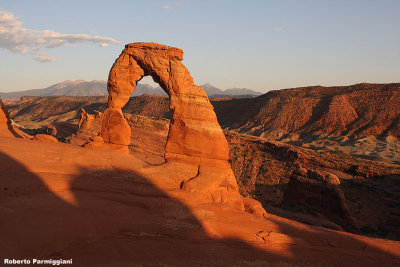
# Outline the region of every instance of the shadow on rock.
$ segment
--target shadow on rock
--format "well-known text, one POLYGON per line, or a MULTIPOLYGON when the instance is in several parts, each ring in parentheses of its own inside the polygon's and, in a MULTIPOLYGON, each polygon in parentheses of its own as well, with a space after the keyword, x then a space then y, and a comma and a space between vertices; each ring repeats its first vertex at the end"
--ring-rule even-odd
MULTIPOLYGON (((171 197, 169 193, 157 188, 144 177, 133 172, 119 169, 95 169, 81 168, 77 175, 58 173, 32 173, 24 166, 4 153, 0 153, 1 192, 0 197, 0 257, 11 259, 35 258, 40 259, 72 259, 75 266, 176 265, 192 266, 209 265, 264 266, 320 266, 325 263, 334 266, 355 265, 359 264, 373 266, 381 263, 398 264, 399 260, 386 251, 376 249, 349 235, 326 231, 326 237, 314 228, 296 223, 284 223, 272 215, 268 215, 265 224, 271 226, 271 231, 261 237, 265 243, 258 247, 239 239, 222 238, 212 238, 205 229, 203 224, 187 205, 171 197), (290 242, 278 243, 286 237, 290 242), (359 248, 355 255, 352 248, 359 248)), ((219 220, 227 220, 230 218, 219 218, 219 220)))

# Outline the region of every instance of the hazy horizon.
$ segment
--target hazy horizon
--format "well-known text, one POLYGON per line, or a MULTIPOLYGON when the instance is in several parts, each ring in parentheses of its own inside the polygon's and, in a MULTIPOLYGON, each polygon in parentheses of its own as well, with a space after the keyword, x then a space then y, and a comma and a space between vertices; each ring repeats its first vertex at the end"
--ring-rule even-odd
MULTIPOLYGON (((68 80, 62 81, 52 84, 49 85, 42 88, 34 88, 26 89, 15 91, 2 91, 0 88, 0 93, 12 93, 24 91, 35 90, 40 90, 48 88, 64 83, 68 82, 75 83, 80 82, 80 81, 89 83, 94 82, 102 82, 107 83, 107 80, 87 80, 82 79, 78 80, 68 80)), ((150 76, 145 76, 136 84, 148 85, 152 87, 153 88, 161 87, 159 84, 154 82, 150 76)), ((204 84, 198 84, 198 86, 205 86, 203 85, 213 86, 217 88, 222 90, 235 89, 249 89, 251 90, 253 89, 249 88, 240 87, 224 88, 220 88, 211 83, 206 83, 204 84)), ((262 93, 256 90, 253 90, 260 93, 262 93)))
MULTIPOLYGON (((394 83, 400 81, 400 18, 397 13, 400 8, 400 1, 251 1, 174 1, 160 0, 148 2, 134 1, 104 1, 100 3, 92 1, 16 1, 4 0, 0 5, 0 52, 3 66, 0 70, 1 92, 13 92, 43 88, 68 80, 107 80, 109 70, 126 43, 142 41, 155 42, 181 48, 184 52, 184 63, 199 86, 209 82, 218 88, 246 88, 264 93, 270 90, 319 85, 324 86, 350 85, 360 83, 394 83)), ((140 82, 152 84, 151 78, 140 82)))
MULTIPOLYGON (((286 88, 273 88, 267 91, 263 92, 251 88, 245 87, 240 87, 222 88, 218 87, 211 83, 206 83, 204 84, 198 84, 198 86, 210 85, 215 87, 221 90, 238 89, 249 89, 256 92, 261 93, 263 94, 268 92, 268 91, 289 89, 313 86, 334 87, 337 86, 349 86, 354 85, 356 84, 335 85, 331 85, 329 86, 316 84, 314 85, 302 86, 286 88)), ((88 81, 88 80, 81 79, 79 80, 67 80, 48 85, 42 88, 34 88, 26 89, 11 91, 4 91, 0 90, 0 93, 14 93, 23 91, 34 90, 40 90, 48 88, 68 81, 73 82, 81 81, 86 82, 107 82, 107 80, 92 80, 88 81)), ((150 85, 153 89, 159 87, 161 88, 161 86, 153 81, 151 77, 147 76, 138 82, 138 84, 146 85, 150 85)), ((383 83, 381 84, 397 83, 399 82, 389 82, 387 83, 383 83)), ((375 84, 379 84, 381 83, 377 83, 375 84)))

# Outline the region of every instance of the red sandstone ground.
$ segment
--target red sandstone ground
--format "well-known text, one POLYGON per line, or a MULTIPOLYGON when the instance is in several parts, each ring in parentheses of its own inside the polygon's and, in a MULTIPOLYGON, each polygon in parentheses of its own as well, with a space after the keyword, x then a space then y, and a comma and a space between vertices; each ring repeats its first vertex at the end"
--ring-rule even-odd
POLYGON ((72 258, 75 266, 102 266, 153 265, 186 265, 299 266, 398 266, 400 262, 400 242, 376 239, 310 226, 269 214, 263 217, 244 212, 222 204, 208 204, 196 193, 168 188, 162 178, 143 175, 148 164, 133 156, 104 151, 92 150, 68 144, 0 137, 0 169, 2 184, 0 196, 0 236, 0 258, 72 258))

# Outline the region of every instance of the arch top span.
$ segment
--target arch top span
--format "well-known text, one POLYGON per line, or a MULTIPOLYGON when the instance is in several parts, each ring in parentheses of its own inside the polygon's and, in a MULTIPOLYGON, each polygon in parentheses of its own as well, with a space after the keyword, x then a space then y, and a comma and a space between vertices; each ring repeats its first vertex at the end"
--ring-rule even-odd
POLYGON ((125 50, 124 48, 123 53, 134 55, 139 51, 143 51, 145 53, 149 51, 153 54, 157 54, 157 56, 162 57, 163 57, 174 60, 175 59, 181 61, 183 60, 183 50, 178 48, 164 45, 155 43, 153 42, 135 42, 137 43, 132 43, 125 45, 125 50))

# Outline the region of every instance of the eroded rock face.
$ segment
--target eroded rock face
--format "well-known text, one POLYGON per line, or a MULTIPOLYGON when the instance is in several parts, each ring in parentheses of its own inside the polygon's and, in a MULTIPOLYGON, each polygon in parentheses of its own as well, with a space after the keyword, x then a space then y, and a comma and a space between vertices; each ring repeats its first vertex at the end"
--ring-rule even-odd
POLYGON ((2 124, 10 124, 10 119, 6 109, 2 101, 0 99, 0 122, 3 127, 4 125, 2 124))
POLYGON ((0 136, 12 137, 16 137, 17 133, 14 130, 12 126, 10 118, 6 108, 1 100, 0 101, 0 136))
POLYGON ((227 141, 218 122, 212 106, 204 90, 200 87, 194 84, 193 79, 186 67, 181 62, 184 52, 180 49, 154 43, 133 43, 128 44, 114 64, 109 74, 108 87, 109 94, 108 107, 104 114, 101 135, 105 143, 128 146, 130 138, 130 128, 123 116, 121 109, 128 101, 136 86, 137 82, 145 76, 149 75, 163 88, 170 98, 170 108, 173 113, 165 151, 166 163, 148 171, 155 175, 160 172, 164 173, 168 172, 173 173, 169 179, 171 183, 188 191, 209 191, 213 200, 217 202, 224 202, 231 201, 236 202, 243 207, 238 192, 238 187, 234 175, 228 162, 229 150, 227 141))
POLYGON ((103 137, 104 141, 108 143, 120 145, 124 145, 128 146, 130 143, 130 138, 131 130, 129 125, 123 116, 121 108, 108 108, 104 113, 102 124, 102 128, 101 135, 103 137))

